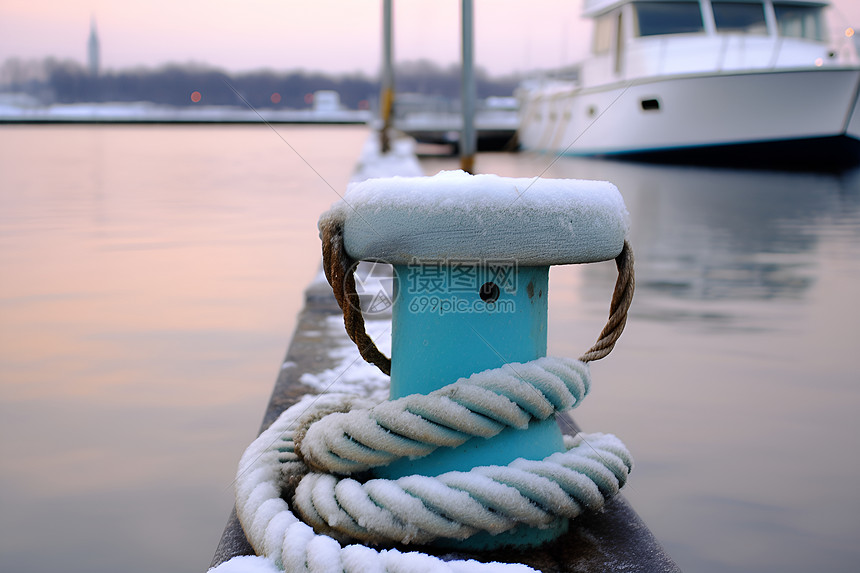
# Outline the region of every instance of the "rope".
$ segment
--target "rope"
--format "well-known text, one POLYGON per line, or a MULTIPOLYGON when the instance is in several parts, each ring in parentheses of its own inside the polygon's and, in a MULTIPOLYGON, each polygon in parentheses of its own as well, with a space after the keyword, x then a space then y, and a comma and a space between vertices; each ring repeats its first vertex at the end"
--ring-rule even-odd
MULTIPOLYGON (((343 221, 331 218, 320 221, 323 256, 323 266, 326 278, 331 286, 335 297, 344 315, 345 328, 350 338, 356 344, 362 357, 368 362, 375 365, 386 375, 390 375, 391 360, 381 352, 367 333, 360 307, 360 300, 356 290, 354 275, 356 264, 345 251, 343 235, 343 221)), ((625 240, 621 252, 615 259, 618 274, 610 307, 610 315, 596 343, 579 359, 584 362, 596 361, 605 357, 611 352, 625 327, 629 308, 632 301, 635 285, 633 266, 634 260, 632 249, 629 242, 625 240)))
POLYGON ((481 529, 495 533, 506 531, 520 523, 544 528, 560 517, 575 517, 585 510, 597 510, 622 487, 633 464, 625 447, 615 436, 603 434, 565 436, 566 451, 553 454, 540 461, 518 459, 506 467, 494 466, 477 467, 470 472, 450 472, 437 477, 409 476, 394 480, 371 480, 364 483, 311 472, 297 451, 296 440, 302 420, 317 418, 322 412, 342 410, 354 397, 331 394, 307 397, 285 411, 243 454, 237 477, 237 512, 247 537, 256 552, 288 571, 340 572, 377 571, 384 573, 477 571, 523 572, 532 570, 524 565, 443 560, 419 553, 404 553, 394 549, 380 550, 350 543, 351 539, 364 542, 397 541, 403 543, 425 543, 440 537, 462 539, 481 529), (292 507, 284 498, 294 497, 292 507))
POLYGON ((390 542, 427 544, 440 538, 465 539, 480 531, 498 534, 509 530, 520 523, 539 528, 549 527, 560 518, 575 518, 586 509, 596 511, 624 485, 632 463, 629 455, 615 436, 590 434, 587 446, 581 440, 567 450, 536 462, 519 458, 507 466, 482 466, 467 472, 449 472, 436 477, 413 475, 395 480, 375 479, 362 483, 350 478, 338 478, 330 474, 309 473, 300 482, 295 492, 294 505, 302 519, 317 531, 336 536, 343 536, 374 544, 390 542))
POLYGON ((532 420, 544 420, 558 412, 577 406, 588 392, 590 385, 589 369, 585 363, 565 358, 544 357, 524 364, 511 363, 475 374, 425 395, 415 394, 391 401, 387 401, 368 409, 353 409, 347 412, 329 414, 323 421, 310 423, 307 431, 299 436, 297 448, 305 463, 314 469, 346 475, 384 465, 403 457, 416 458, 426 456, 440 446, 457 447, 473 437, 491 438, 507 427, 525 429, 532 420))
POLYGON ((584 362, 594 361, 604 358, 611 352, 626 326, 628 311, 631 304, 635 288, 634 263, 632 248, 626 239, 621 252, 615 259, 618 274, 610 306, 610 315, 595 344, 585 353, 579 359, 584 362))
POLYGON ((354 274, 356 262, 349 257, 345 250, 343 236, 343 221, 330 222, 326 224, 320 223, 323 257, 323 268, 327 280, 332 287, 335 298, 343 313, 346 332, 359 349, 360 354, 367 362, 376 365, 385 375, 390 375, 391 360, 382 353, 367 333, 360 305, 360 299, 356 289, 354 274))

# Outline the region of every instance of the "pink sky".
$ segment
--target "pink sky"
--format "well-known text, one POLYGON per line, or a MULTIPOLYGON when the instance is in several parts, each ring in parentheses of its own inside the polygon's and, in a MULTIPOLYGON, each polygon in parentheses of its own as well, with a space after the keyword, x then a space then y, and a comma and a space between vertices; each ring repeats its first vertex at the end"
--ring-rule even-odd
MULTIPOLYGON (((91 15, 95 17, 101 42, 103 69, 158 65, 168 62, 198 62, 234 70, 266 68, 320 70, 336 73, 359 71, 372 75, 378 70, 381 50, 381 0, 147 0, 1 0, 0 5, 0 61, 12 56, 35 58, 54 56, 84 62, 91 15)), ((582 0, 474 0, 476 62, 493 74, 556 67, 576 61, 587 50, 591 27, 580 19, 582 0)), ((459 61, 459 0, 394 0, 396 60, 430 59, 444 65, 459 61)), ((850 25, 860 28, 860 0, 836 0, 840 28, 850 25)))

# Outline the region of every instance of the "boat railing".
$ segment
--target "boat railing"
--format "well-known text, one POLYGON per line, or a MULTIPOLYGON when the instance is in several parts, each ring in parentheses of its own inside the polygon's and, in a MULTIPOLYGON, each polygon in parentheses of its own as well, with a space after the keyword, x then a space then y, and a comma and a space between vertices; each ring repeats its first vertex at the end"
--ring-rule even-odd
POLYGON ((705 37, 691 34, 638 39, 629 43, 624 56, 620 74, 613 74, 609 58, 595 58, 583 66, 583 79, 587 85, 597 85, 614 81, 627 81, 647 77, 694 73, 720 73, 747 70, 770 70, 782 68, 796 68, 839 65, 857 65, 858 58, 850 42, 839 42, 831 45, 798 39, 775 36, 752 36, 748 34, 718 34, 705 37))

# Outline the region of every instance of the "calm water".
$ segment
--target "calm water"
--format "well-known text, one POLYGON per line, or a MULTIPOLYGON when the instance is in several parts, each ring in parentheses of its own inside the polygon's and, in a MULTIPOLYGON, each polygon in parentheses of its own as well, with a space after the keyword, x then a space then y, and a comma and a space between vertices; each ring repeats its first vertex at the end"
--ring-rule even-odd
MULTIPOLYGON (((202 571, 207 566, 232 504, 231 482, 239 455, 254 436, 301 305, 301 292, 317 269, 319 254, 315 220, 338 196, 274 133, 266 127, 5 127, 0 130, 0 555, 3 571, 202 571)), ((685 572, 855 571, 860 558, 859 460, 860 348, 855 334, 860 315, 853 297, 860 292, 860 172, 838 176, 662 167, 568 159, 528 155, 479 155, 477 169, 507 175, 610 179, 619 186, 631 211, 637 266, 637 292, 628 329, 613 354, 594 366, 594 392, 574 414, 584 429, 617 433, 638 459, 626 495, 685 572)), ((603 324, 614 278, 612 263, 553 268, 550 275, 550 353, 576 356, 592 343, 603 324)), ((360 127, 278 127, 279 133, 340 193, 368 133, 360 127)), ((427 173, 457 166, 448 159, 426 159, 427 173)))
MULTIPOLYGON (((0 470, 0 570, 12 572, 206 571, 232 505, 231 483, 240 454, 254 438, 302 303, 302 292, 316 272, 319 256, 316 219, 338 197, 278 136, 266 127, 70 127, 21 129, 0 127, 0 470)), ((279 133, 339 191, 344 189, 366 136, 365 128, 278 128, 279 133)))

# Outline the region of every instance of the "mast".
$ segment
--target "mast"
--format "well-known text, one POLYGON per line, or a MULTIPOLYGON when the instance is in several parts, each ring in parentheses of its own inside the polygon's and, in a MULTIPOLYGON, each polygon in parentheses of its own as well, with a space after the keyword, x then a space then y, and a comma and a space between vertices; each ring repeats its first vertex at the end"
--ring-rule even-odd
POLYGON ((381 90, 380 113, 382 121, 380 147, 382 153, 388 153, 390 149, 390 140, 389 131, 391 127, 391 119, 394 95, 393 65, 392 56, 392 0, 383 0, 383 65, 381 81, 381 90))
POLYGON ((461 93, 463 124, 460 139, 460 161, 461 169, 472 174, 474 170, 474 156, 476 149, 476 135, 474 121, 476 102, 476 86, 474 74, 473 27, 473 0, 461 0, 462 15, 461 19, 462 31, 462 79, 461 93))
POLYGON ((90 33, 88 41, 88 70, 91 76, 96 76, 99 74, 100 64, 100 49, 99 40, 97 34, 95 18, 92 15, 91 20, 90 33))

